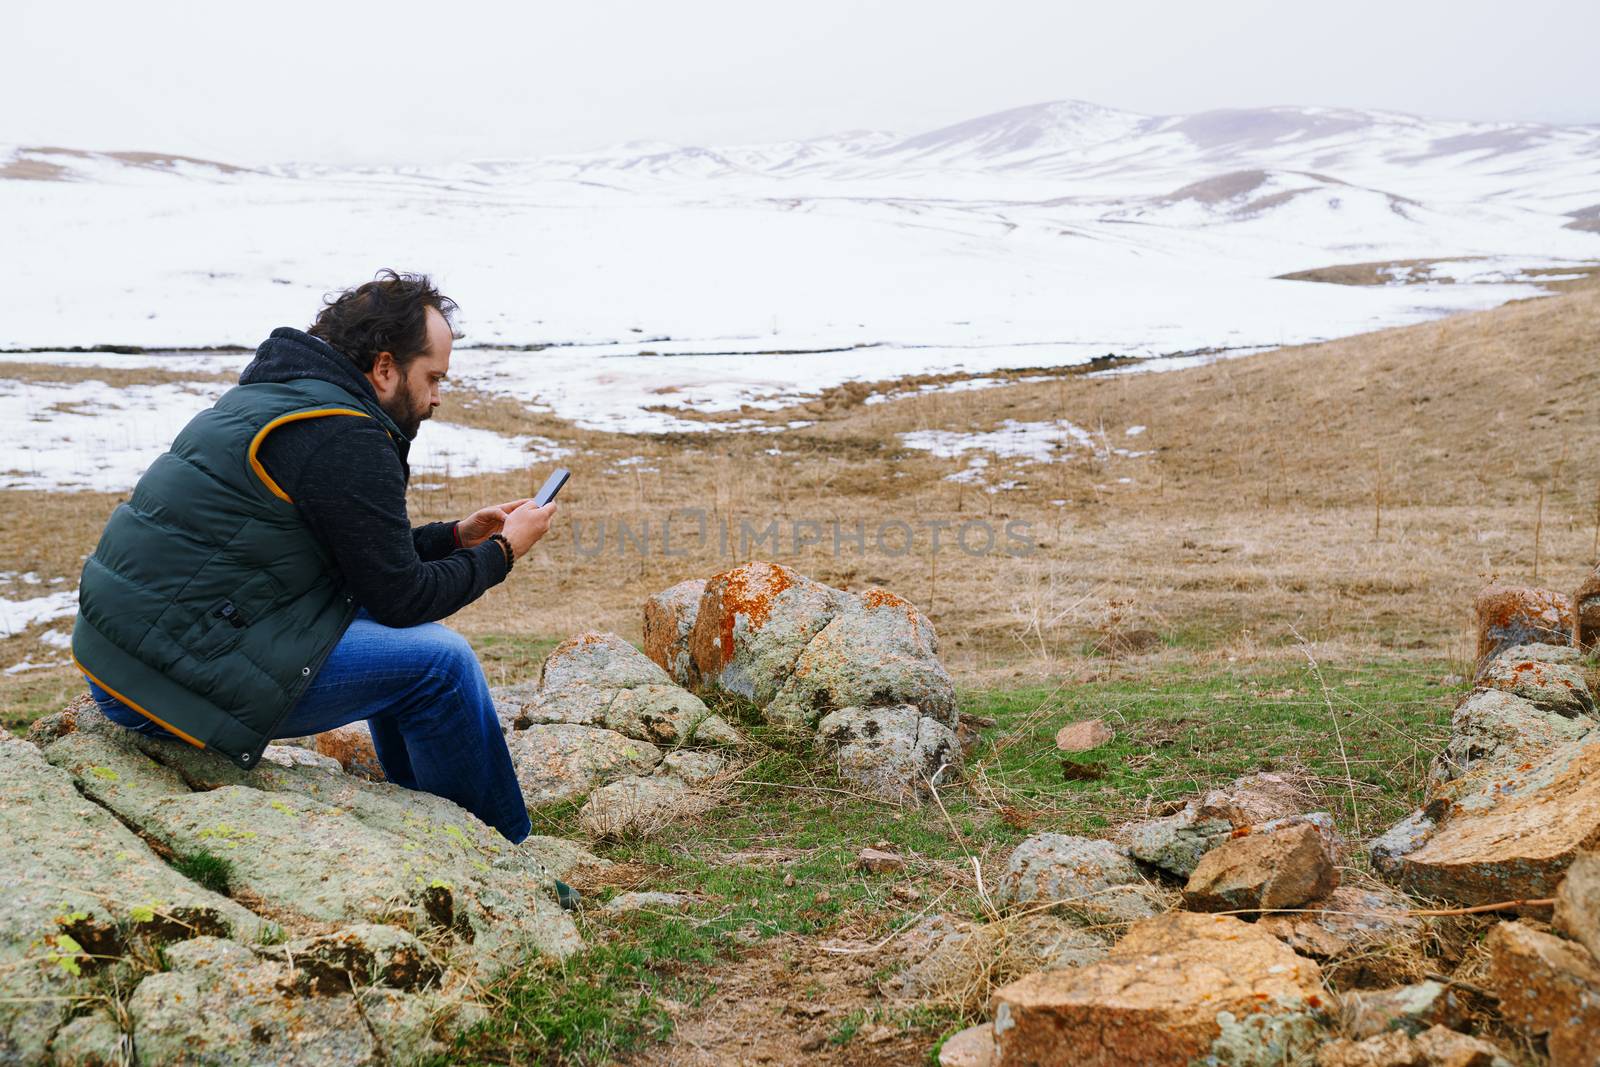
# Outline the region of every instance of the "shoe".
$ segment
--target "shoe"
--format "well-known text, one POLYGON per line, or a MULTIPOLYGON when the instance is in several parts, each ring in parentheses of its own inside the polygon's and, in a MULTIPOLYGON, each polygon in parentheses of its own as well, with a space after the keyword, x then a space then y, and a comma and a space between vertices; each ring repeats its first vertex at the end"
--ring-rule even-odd
POLYGON ((577 910, 582 899, 582 895, 569 885, 559 880, 554 880, 558 903, 563 910, 570 911, 577 910))

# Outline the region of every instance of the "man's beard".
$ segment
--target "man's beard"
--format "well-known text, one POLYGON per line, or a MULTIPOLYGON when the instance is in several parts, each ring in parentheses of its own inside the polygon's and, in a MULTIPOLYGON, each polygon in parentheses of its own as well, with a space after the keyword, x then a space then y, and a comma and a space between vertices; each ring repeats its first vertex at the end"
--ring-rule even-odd
POLYGON ((414 440, 420 429, 420 423, 431 416, 431 406, 425 404, 418 408, 407 378, 402 376, 393 397, 388 403, 379 405, 390 417, 408 440, 414 440))

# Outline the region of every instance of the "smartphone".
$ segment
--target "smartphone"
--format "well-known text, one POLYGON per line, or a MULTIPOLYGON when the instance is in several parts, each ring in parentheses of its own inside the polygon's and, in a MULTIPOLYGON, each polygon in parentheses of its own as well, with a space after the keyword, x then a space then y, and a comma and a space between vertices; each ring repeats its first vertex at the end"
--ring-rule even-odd
POLYGON ((541 507, 553 501, 570 476, 570 471, 564 468, 556 468, 533 498, 534 505, 541 507))

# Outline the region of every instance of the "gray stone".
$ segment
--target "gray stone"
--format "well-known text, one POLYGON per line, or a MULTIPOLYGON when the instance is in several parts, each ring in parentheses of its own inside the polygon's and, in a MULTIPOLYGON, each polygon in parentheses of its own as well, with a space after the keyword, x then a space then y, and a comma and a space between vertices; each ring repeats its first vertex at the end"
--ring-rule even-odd
POLYGON ((1148 883, 1126 850, 1108 841, 1054 833, 1033 835, 1017 846, 998 882, 995 896, 1002 905, 1039 905, 1054 902, 1054 909, 1093 922, 1129 922, 1163 912, 1161 893, 1148 883))
POLYGON ((542 666, 539 684, 540 691, 552 691, 573 684, 596 685, 613 688, 630 688, 638 686, 673 683, 665 671, 619 635, 607 632, 586 631, 565 640, 551 652, 542 666))
POLYGON ((629 775, 648 773, 661 761, 662 753, 654 744, 600 728, 566 724, 544 724, 513 732, 507 741, 526 804, 531 808, 580 798, 605 783, 629 775))
MULTIPOLYGON (((230 899, 200 888, 175 872, 109 812, 79 793, 70 774, 48 764, 35 746, 0 730, 0 913, 0 1063, 46 1063, 48 1042, 72 1005, 67 997, 86 992, 95 974, 113 966, 135 940, 157 945, 201 931, 257 938, 267 923, 230 899)), ((85 777, 102 784, 121 773, 100 762, 84 766, 85 777)))
POLYGON ((922 715, 917 707, 906 705, 890 708, 844 708, 826 715, 817 726, 818 736, 827 750, 834 754, 841 777, 870 795, 895 802, 918 802, 927 796, 931 780, 935 784, 948 780, 949 770, 935 782, 943 767, 960 767, 959 747, 954 732, 935 719, 922 715))
POLYGON ((593 791, 579 813, 579 823, 587 833, 602 839, 629 836, 648 837, 681 818, 702 814, 713 806, 715 800, 708 794, 692 789, 680 779, 670 776, 630 776, 593 791))
POLYGON ((939 1050, 939 1067, 993 1067, 996 1061, 996 1050, 992 1024, 986 1022, 962 1030, 947 1038, 939 1050))
POLYGON ((703 785, 711 782, 728 768, 728 761, 723 756, 709 752, 678 750, 667 754, 656 770, 656 775, 668 775, 676 778, 691 786, 703 785))
POLYGON ((1210 790, 1186 803, 1182 810, 1169 816, 1129 823, 1119 829, 1114 838, 1136 858, 1185 879, 1192 875, 1203 855, 1240 829, 1279 825, 1281 821, 1296 818, 1304 796, 1285 776, 1263 772, 1239 778, 1226 787, 1210 790))
POLYGON ((1581 669, 1575 665, 1548 662, 1544 659, 1520 658, 1503 653, 1492 660, 1480 675, 1477 685, 1522 697, 1541 710, 1570 718, 1578 715, 1593 716, 1595 709, 1594 701, 1581 669))
POLYGON ((120 1029, 107 1010, 100 1009, 70 1021, 57 1032, 50 1046, 51 1060, 55 1067, 120 1067, 132 1061, 131 1040, 120 1029))
POLYGON ((618 914, 642 910, 682 910, 694 904, 694 898, 684 894, 665 892, 645 892, 623 892, 606 903, 601 910, 610 913, 618 914))
POLYGON ((1454 1028, 1465 1024, 1468 1018, 1468 1007, 1453 988, 1437 981, 1424 981, 1399 987, 1377 990, 1357 990, 1344 994, 1341 1000, 1344 1029, 1353 1038, 1359 1040, 1397 1029, 1414 1036, 1435 1025, 1443 1025, 1454 1028))
POLYGON ((1458 705, 1453 714, 1449 740, 1434 761, 1430 779, 1436 785, 1457 779, 1480 768, 1511 767, 1538 761, 1567 744, 1589 734, 1597 723, 1586 716, 1570 717, 1542 709, 1520 696, 1494 689, 1475 690, 1458 705))
POLYGON ((838 708, 913 705, 924 715, 953 730, 959 720, 953 683, 936 655, 937 641, 931 624, 912 604, 884 590, 871 588, 856 598, 842 599, 836 613, 805 647, 765 712, 770 721, 799 726, 814 723, 838 708))
POLYGON ((326 995, 371 985, 380 985, 405 991, 413 991, 439 985, 445 972, 427 946, 411 933, 393 926, 377 924, 354 924, 331 932, 297 940, 273 951, 299 970, 301 982, 312 995, 326 995))
POLYGON ((1436 828, 1436 822, 1422 809, 1417 809, 1383 833, 1368 842, 1369 858, 1374 868, 1380 872, 1389 875, 1398 874, 1402 857, 1421 847, 1436 828))

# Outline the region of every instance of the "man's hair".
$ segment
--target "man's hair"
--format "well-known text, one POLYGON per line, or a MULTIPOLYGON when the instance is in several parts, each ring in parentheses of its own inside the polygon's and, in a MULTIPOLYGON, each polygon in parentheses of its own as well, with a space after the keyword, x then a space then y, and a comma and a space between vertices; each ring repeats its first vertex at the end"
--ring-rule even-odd
POLYGON ((374 280, 329 297, 308 331, 354 362, 362 373, 371 371, 378 353, 388 350, 401 370, 427 349, 426 308, 435 308, 454 329, 451 317, 458 307, 454 301, 440 293, 425 274, 399 273, 387 267, 376 274, 374 280))

